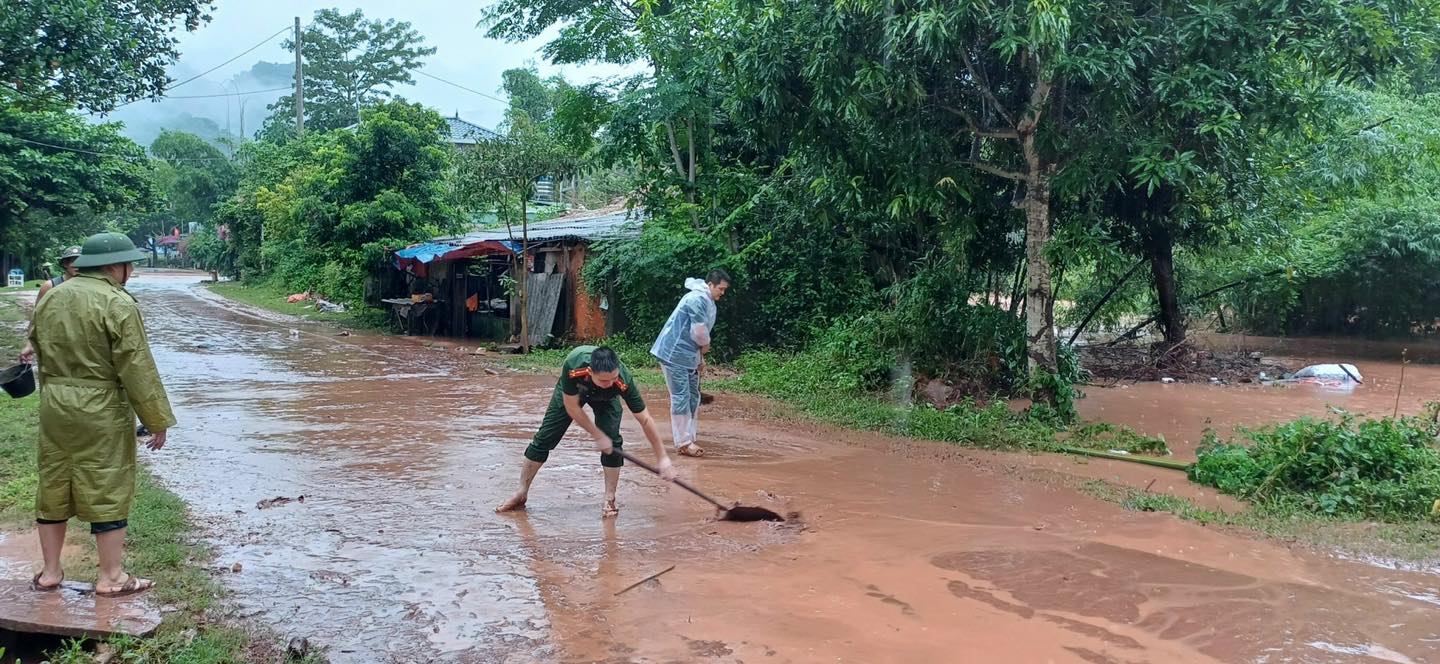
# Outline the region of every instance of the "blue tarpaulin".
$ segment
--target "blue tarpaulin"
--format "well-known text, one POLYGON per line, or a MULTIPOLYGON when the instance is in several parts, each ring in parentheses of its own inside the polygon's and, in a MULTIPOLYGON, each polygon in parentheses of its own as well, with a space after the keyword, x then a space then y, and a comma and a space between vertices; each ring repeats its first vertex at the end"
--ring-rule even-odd
POLYGON ((453 245, 441 243, 425 243, 396 251, 395 255, 399 258, 416 260, 422 263, 428 263, 445 254, 460 248, 453 245))

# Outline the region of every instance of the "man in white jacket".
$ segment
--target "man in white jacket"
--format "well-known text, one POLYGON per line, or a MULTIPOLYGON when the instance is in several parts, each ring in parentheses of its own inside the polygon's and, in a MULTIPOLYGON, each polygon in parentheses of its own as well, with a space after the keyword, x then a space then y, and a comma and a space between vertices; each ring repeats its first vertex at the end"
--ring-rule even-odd
POLYGON ((701 398, 699 378, 705 367, 705 356, 708 352, 716 317, 716 303, 729 288, 731 278, 723 269, 710 271, 705 280, 687 278, 684 285, 689 292, 680 300, 651 348, 651 352, 661 363, 669 392, 673 441, 680 455, 697 457, 704 456, 704 450, 696 444, 697 426, 696 420, 701 398))

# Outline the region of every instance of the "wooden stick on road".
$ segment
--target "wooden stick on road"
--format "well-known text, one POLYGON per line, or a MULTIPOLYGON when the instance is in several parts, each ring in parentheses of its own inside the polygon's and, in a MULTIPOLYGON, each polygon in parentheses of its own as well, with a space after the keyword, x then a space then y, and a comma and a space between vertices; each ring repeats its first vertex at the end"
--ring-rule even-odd
POLYGON ((618 596, 651 580, 657 579, 658 577, 671 571, 676 568, 676 564, 671 566, 663 570, 634 583, 618 592, 613 595, 618 596))

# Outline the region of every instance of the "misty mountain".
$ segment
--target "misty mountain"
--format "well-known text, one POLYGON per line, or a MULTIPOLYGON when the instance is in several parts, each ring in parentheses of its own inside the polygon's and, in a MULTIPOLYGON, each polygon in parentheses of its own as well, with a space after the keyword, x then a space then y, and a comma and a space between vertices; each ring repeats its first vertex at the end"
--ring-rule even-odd
MULTIPOLYGON (((190 132, 200 136, 228 153, 230 149, 225 143, 227 139, 238 142, 241 137, 252 138, 270 112, 267 107, 277 99, 289 92, 293 79, 294 63, 276 63, 260 61, 247 70, 225 80, 200 79, 174 87, 163 99, 138 101, 119 108, 105 117, 91 116, 93 121, 118 121, 124 123, 123 134, 144 146, 149 146, 162 131, 170 130, 190 132)), ((189 77, 179 75, 177 82, 189 77)))

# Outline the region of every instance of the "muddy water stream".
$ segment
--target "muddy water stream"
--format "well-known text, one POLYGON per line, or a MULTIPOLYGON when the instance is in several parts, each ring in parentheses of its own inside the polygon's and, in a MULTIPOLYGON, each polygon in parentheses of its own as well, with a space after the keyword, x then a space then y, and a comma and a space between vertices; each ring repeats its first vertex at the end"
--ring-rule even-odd
MULTIPOLYGON (((1349 563, 1201 528, 1164 515, 1127 512, 1057 485, 996 472, 959 449, 845 432, 768 418, 761 403, 723 395, 702 421, 710 459, 677 461, 688 478, 716 494, 805 515, 803 524, 713 523, 708 506, 632 467, 622 474, 620 518, 601 521, 598 459, 581 436, 568 437, 541 473, 526 513, 497 517, 489 509, 513 490, 521 452, 541 416, 553 378, 504 373, 491 376, 477 358, 433 351, 403 339, 357 335, 338 339, 331 330, 266 320, 225 307, 184 279, 148 277, 135 282, 181 423, 164 451, 146 455, 168 484, 188 500, 225 568, 240 613, 328 648, 334 661, 605 662, 1440 662, 1439 577, 1349 563), (618 596, 626 586, 674 564, 674 571, 618 596), (302 496, 306 500, 260 510, 260 499, 302 496)), ((648 455, 642 436, 626 418, 627 448, 648 455)), ((647 389, 649 404, 663 407, 664 395, 647 389)))

